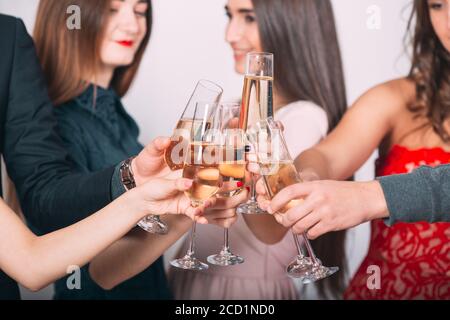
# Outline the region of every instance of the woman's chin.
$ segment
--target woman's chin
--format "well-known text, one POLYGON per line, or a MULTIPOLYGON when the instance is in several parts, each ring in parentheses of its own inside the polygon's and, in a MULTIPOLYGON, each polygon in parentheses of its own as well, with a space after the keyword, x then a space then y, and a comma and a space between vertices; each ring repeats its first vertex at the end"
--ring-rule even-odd
POLYGON ((241 63, 237 63, 236 65, 235 63, 235 72, 239 74, 244 74, 245 72, 245 68, 241 63))

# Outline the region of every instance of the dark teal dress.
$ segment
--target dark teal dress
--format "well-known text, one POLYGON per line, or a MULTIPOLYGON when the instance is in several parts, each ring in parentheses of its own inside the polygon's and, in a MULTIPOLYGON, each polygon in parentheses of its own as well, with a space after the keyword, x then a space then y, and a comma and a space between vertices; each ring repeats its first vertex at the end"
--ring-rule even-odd
MULTIPOLYGON (((81 173, 101 170, 115 165, 128 157, 136 155, 142 150, 142 145, 137 141, 139 130, 136 123, 125 110, 119 98, 112 89, 104 89, 92 85, 78 97, 60 106, 55 108, 55 114, 58 120, 59 131, 65 145, 76 165, 76 169, 81 173)), ((171 299, 163 264, 163 258, 161 257, 141 273, 126 281, 109 291, 104 290, 100 287, 90 278, 87 265, 81 271, 81 290, 68 290, 67 285, 67 277, 55 282, 55 299, 171 299)))

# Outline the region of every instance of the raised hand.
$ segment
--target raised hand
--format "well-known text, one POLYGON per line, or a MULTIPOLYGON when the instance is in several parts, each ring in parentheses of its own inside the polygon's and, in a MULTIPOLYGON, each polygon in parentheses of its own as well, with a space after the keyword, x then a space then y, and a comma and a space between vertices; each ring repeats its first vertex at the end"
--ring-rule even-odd
POLYGON ((368 182, 348 182, 326 181, 317 181, 296 184, 285 188, 274 197, 271 202, 261 198, 261 202, 267 211, 273 214, 278 222, 284 226, 292 228, 294 232, 300 234, 307 232, 309 238, 314 239, 328 232, 342 230, 350 228, 373 219, 388 217, 388 211, 383 192, 378 181, 368 182), (290 201, 296 199, 303 199, 303 201, 290 209, 284 214, 277 213, 280 209, 285 207, 290 201))

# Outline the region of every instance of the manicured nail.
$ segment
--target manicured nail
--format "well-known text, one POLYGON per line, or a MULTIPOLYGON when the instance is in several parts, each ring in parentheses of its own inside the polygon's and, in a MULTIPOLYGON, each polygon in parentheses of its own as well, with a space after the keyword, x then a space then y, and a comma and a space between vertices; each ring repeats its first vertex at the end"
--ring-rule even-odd
POLYGON ((237 187, 240 188, 244 185, 243 182, 239 181, 237 183, 237 187))

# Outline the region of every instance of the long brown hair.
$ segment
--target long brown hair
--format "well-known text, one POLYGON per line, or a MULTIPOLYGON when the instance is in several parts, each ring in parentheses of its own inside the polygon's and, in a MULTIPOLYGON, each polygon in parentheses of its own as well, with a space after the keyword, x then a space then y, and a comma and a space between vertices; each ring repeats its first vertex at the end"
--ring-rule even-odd
POLYGON ((416 99, 409 107, 410 111, 414 112, 417 117, 426 117, 429 121, 433 129, 440 137, 446 143, 450 142, 450 136, 445 127, 445 122, 450 118, 450 55, 439 39, 433 27, 430 16, 430 11, 428 1, 420 0, 415 0, 412 13, 408 25, 409 32, 412 36, 412 45, 413 49, 412 64, 408 78, 415 82, 416 90, 416 99))
MULTIPOLYGON (((110 0, 40 0, 34 32, 34 38, 38 55, 46 78, 50 97, 55 105, 59 105, 70 100, 79 95, 90 85, 84 80, 94 77, 100 65, 100 47, 106 23, 110 10, 110 0), (72 5, 80 6, 81 12, 81 30, 69 30, 66 25, 67 14, 66 9, 72 5)), ((110 86, 121 96, 125 95, 131 84, 138 69, 151 34, 152 18, 151 0, 147 0, 149 5, 147 13, 147 32, 135 56, 133 63, 129 66, 117 68, 114 73, 110 86)))
MULTIPOLYGON (((329 131, 333 130, 347 110, 347 104, 342 62, 335 24, 333 10, 330 0, 252 0, 264 50, 275 54, 275 82, 276 88, 283 98, 290 102, 301 100, 312 101, 327 112, 329 123, 329 131)), ((340 297, 345 288, 346 257, 345 252, 345 231, 341 231, 327 234, 313 242, 314 249, 326 265, 338 265, 342 271, 328 279, 319 282, 318 287, 320 293, 326 297, 328 292, 335 297, 340 297)))

